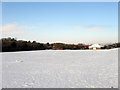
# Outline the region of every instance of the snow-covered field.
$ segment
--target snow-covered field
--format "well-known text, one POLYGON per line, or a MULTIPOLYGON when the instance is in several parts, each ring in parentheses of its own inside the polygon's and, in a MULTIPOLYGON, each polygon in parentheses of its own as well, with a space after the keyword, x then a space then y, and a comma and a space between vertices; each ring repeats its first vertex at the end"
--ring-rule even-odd
POLYGON ((48 50, 34 51, 14 52, 8 52, 2 53, 3 67, 2 65, 3 71, 2 82, 3 88, 110 88, 112 87, 117 88, 118 86, 118 49, 113 49, 109 50, 48 50))

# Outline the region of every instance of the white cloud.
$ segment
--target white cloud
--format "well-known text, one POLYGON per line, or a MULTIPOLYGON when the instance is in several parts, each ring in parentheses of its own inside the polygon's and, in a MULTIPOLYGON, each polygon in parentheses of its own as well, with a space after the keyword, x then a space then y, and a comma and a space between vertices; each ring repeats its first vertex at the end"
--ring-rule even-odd
POLYGON ((82 30, 84 30, 86 28, 82 26, 76 26, 75 29, 82 30))
POLYGON ((95 25, 90 25, 88 26, 76 26, 75 29, 80 30, 90 31, 95 32, 103 31, 103 27, 105 26, 101 26, 97 25, 99 26, 95 25))
POLYGON ((88 31, 97 32, 102 31, 104 29, 98 28, 92 28, 87 30, 90 30, 88 31))
POLYGON ((25 31, 23 30, 29 30, 35 28, 34 26, 20 26, 17 24, 7 24, 3 26, 2 27, 2 31, 1 29, 3 35, 4 34, 20 34, 18 35, 22 34, 25 34, 25 31))

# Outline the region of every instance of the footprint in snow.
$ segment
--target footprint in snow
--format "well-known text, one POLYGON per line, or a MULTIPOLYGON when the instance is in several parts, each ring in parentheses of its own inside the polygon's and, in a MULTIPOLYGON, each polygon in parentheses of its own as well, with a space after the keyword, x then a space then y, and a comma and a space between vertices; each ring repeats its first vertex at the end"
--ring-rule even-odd
POLYGON ((24 87, 28 87, 33 85, 35 83, 27 83, 23 85, 24 87))
POLYGON ((22 60, 16 60, 16 63, 24 62, 22 60))

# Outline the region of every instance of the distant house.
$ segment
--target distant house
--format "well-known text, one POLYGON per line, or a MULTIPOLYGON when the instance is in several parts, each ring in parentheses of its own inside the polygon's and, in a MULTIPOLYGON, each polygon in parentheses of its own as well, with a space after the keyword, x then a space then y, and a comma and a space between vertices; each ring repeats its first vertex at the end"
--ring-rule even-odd
POLYGON ((101 49, 102 46, 98 44, 94 44, 88 47, 90 48, 88 49, 92 50, 101 49))
POLYGON ((84 48, 89 48, 89 45, 84 45, 84 48))
POLYGON ((73 48, 77 48, 77 44, 76 46, 73 46, 73 48))
POLYGON ((56 50, 63 50, 63 48, 56 48, 56 50))

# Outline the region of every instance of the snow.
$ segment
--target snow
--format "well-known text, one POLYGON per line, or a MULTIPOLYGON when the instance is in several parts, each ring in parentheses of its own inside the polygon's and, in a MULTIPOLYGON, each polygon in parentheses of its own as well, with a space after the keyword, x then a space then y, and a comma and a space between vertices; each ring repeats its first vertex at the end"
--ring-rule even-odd
POLYGON ((0 89, 2 89, 2 54, 0 52, 0 89))
POLYGON ((102 46, 98 44, 94 44, 88 47, 91 48, 97 48, 95 47, 101 48, 102 46))
POLYGON ((3 77, 2 84, 3 88, 110 88, 112 87, 117 88, 118 86, 118 49, 112 49, 110 50, 44 50, 32 51, 12 52, 8 52, 2 53, 3 66, 3 74, 2 79, 3 77))

